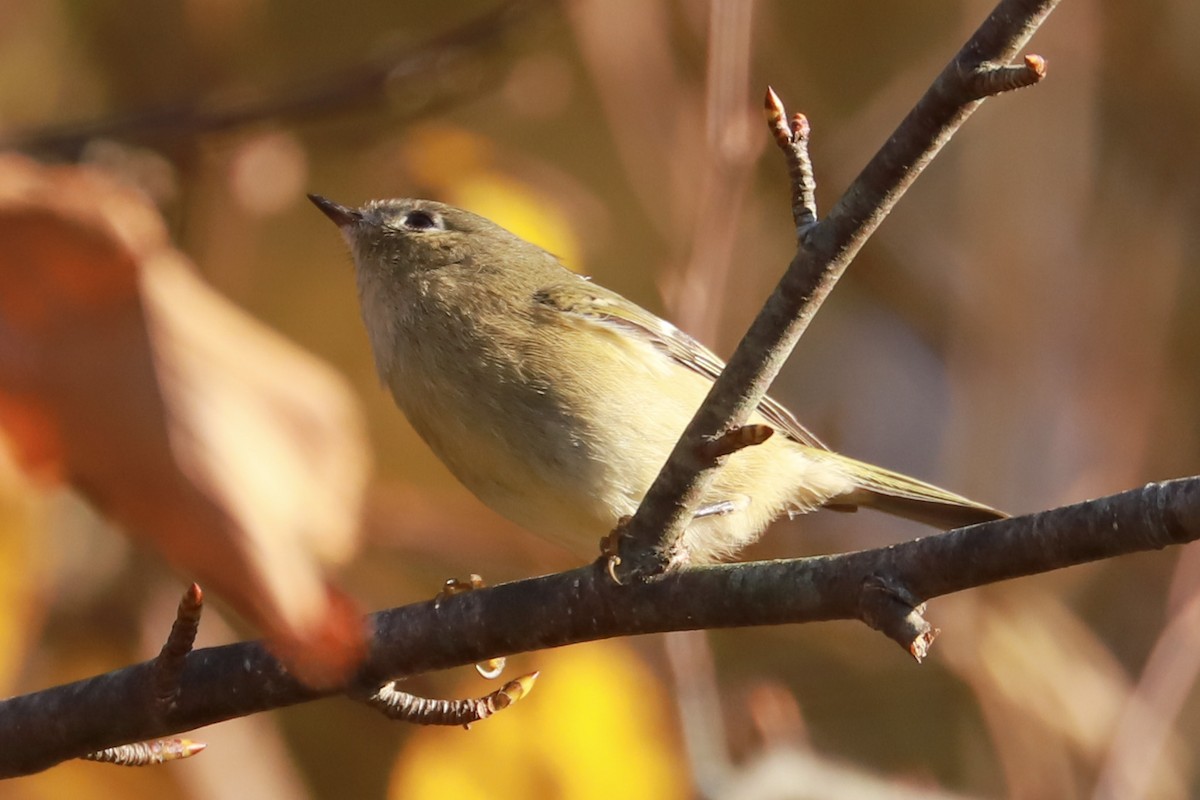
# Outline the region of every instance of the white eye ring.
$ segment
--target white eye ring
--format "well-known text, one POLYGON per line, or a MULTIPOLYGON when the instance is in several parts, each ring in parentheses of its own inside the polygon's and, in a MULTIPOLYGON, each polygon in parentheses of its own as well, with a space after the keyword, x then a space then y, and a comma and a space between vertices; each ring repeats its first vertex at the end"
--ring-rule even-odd
POLYGON ((421 209, 414 209, 405 213, 401 219, 401 223, 405 229, 416 231, 430 230, 443 228, 442 222, 439 216, 431 212, 421 209))

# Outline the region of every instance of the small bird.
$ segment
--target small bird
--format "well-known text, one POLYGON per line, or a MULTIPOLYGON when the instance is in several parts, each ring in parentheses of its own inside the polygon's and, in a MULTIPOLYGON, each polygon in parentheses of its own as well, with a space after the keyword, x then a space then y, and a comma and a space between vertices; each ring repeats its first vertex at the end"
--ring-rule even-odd
MULTIPOLYGON (((529 531, 594 557, 598 541, 635 510, 724 365, 716 355, 677 328, 625 298, 566 269, 555 256, 481 216, 439 202, 417 199, 376 200, 356 210, 312 194, 308 197, 339 227, 353 254, 360 302, 378 373, 416 431, 458 479, 484 503, 529 531)), ((763 443, 733 453, 717 473, 682 542, 687 563, 706 563, 728 558, 758 538, 772 519, 825 506, 840 510, 868 507, 947 529, 1004 517, 1004 513, 921 481, 831 452, 781 405, 768 396, 750 420, 777 432, 763 443)))

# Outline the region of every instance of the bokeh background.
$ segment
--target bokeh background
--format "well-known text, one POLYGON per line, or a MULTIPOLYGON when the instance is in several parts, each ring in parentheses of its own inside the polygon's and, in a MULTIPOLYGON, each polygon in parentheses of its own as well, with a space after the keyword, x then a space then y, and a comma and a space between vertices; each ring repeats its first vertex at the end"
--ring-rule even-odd
MULTIPOLYGON (((828 207, 991 6, 987 3, 572 0, 560 3, 246 0, 0 0, 0 145, 52 162, 86 162, 140 188, 156 201, 175 244, 210 288, 342 373, 367 419, 362 446, 374 465, 360 513, 358 552, 340 567, 338 584, 372 610, 431 597, 446 578, 479 571, 492 583, 574 566, 577 559, 518 530, 478 504, 426 450, 377 383, 358 313, 349 259, 336 232, 303 198, 309 190, 352 205, 380 196, 426 196, 468 207, 544 244, 575 268, 672 319, 727 356, 792 253, 786 180, 757 109, 767 83, 811 119, 819 204, 828 207)), ((864 625, 842 623, 610 641, 513 658, 509 674, 540 667, 543 681, 527 702, 467 732, 397 726, 348 701, 327 701, 212 727, 197 734, 210 749, 188 762, 139 771, 75 762, 5 785, 4 797, 757 797, 1193 797, 1199 790, 1200 550, 1184 548, 1081 567, 936 600, 929 614, 944 632, 921 667, 864 625)), ((1133 3, 1065 1, 1030 46, 1050 64, 1044 85, 988 101, 922 177, 849 270, 772 391, 837 450, 930 480, 1019 514, 1200 471, 1200 277, 1196 220, 1200 218, 1200 7, 1188 0, 1133 3)), ((15 694, 109 670, 157 652, 184 582, 155 556, 131 544, 69 487, 33 479, 0 450, 0 692, 15 694)), ((747 557, 782 557, 877 546, 923 534, 921 527, 866 514, 814 516, 777 524, 747 557)), ((477 695, 493 689, 467 669, 408 680, 405 689, 438 696, 477 695)), ((208 614, 202 645, 254 634, 237 617, 208 614)))

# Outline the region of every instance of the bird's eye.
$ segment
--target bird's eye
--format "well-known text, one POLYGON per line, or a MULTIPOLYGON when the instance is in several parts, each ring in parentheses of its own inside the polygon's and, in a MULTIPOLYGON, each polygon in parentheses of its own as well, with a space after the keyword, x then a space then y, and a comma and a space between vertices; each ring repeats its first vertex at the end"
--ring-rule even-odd
POLYGON ((422 210, 413 210, 406 213, 402 219, 402 224, 406 229, 420 231, 441 228, 440 219, 429 212, 422 210))

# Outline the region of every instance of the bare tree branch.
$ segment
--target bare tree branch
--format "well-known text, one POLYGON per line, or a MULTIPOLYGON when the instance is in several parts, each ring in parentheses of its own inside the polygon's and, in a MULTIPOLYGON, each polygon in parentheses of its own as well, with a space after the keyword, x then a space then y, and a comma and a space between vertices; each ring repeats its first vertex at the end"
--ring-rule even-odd
MULTIPOLYGON (((375 631, 367 663, 346 693, 358 698, 390 680, 523 652, 612 637, 676 630, 861 619, 893 636, 911 653, 922 647, 920 604, 931 598, 997 581, 1200 539, 1200 476, 1167 482, 1037 514, 991 522, 874 550, 802 559, 693 568, 666 575, 655 581, 617 587, 597 565, 382 611, 370 617, 375 631)), ((155 698, 155 661, 0 702, 0 778, 43 770, 63 760, 124 743, 166 737, 204 725, 336 694, 308 689, 291 677, 258 641, 192 651, 186 659, 175 707, 165 716, 155 698)))
MULTIPOLYGON (((913 181, 987 95, 1022 85, 1006 66, 1055 6, 1059 0, 1003 0, 952 60, 853 183, 825 219, 803 230, 795 257, 676 446, 632 520, 624 528, 620 555, 623 573, 645 576, 660 574, 672 561, 684 532, 717 468, 704 465, 697 456, 702 444, 747 421, 820 306, 855 255, 913 181)), ((1022 80, 1027 84, 1045 73, 1041 58, 1026 61, 1022 80)))

